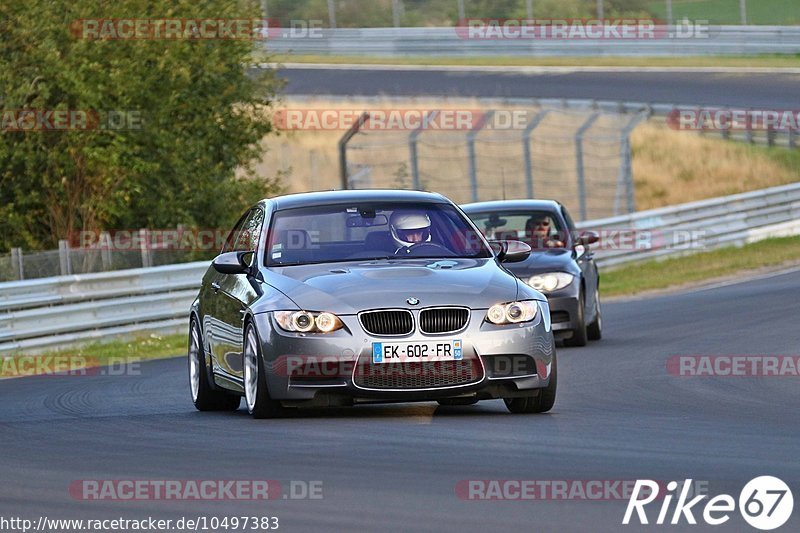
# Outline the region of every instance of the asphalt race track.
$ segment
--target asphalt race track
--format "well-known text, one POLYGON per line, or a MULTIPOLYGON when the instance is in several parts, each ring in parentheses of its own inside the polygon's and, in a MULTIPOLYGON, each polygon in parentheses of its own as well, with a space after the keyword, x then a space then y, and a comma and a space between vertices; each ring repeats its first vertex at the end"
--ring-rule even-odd
MULTIPOLYGON (((559 395, 553 412, 547 415, 510 415, 500 401, 446 408, 427 403, 372 406, 307 412, 290 419, 254 421, 242 410, 231 414, 197 413, 190 403, 185 359, 173 359, 143 364, 140 375, 113 377, 105 376, 37 377, 0 382, 0 515, 34 518, 179 518, 183 516, 278 516, 283 531, 614 531, 709 530, 708 526, 620 526, 627 501, 464 501, 455 494, 459 480, 626 480, 645 478, 667 481, 690 478, 707 482, 711 494, 729 493, 736 499, 745 482, 759 475, 777 475, 795 489, 796 504, 800 485, 800 397, 798 377, 727 378, 676 377, 665 371, 669 356, 692 354, 798 354, 798 331, 800 270, 733 285, 645 299, 607 303, 604 308, 606 338, 583 349, 559 349, 559 395), (69 484, 79 479, 267 479, 280 481, 286 494, 289 481, 322 481, 323 499, 258 502, 82 501, 70 497, 69 484)), ((727 525, 715 531, 753 531, 736 512, 727 525)), ((796 531, 800 525, 798 506, 784 531, 796 531)), ((652 507, 648 516, 654 520, 659 508, 652 507)))
POLYGON ((560 73, 515 73, 512 67, 506 72, 415 70, 411 68, 393 69, 303 68, 293 67, 280 70, 280 76, 288 81, 285 91, 286 95, 393 96, 437 96, 592 99, 656 103, 693 104, 711 106, 749 107, 769 109, 796 109, 800 107, 800 75, 791 73, 715 73, 692 71, 579 71, 560 73))

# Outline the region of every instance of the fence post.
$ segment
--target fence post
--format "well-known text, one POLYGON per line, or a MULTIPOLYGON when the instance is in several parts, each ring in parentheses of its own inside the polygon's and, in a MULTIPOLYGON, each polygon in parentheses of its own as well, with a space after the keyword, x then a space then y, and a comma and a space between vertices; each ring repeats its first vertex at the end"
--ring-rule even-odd
POLYGON ((402 0, 392 0, 393 25, 395 28, 400 27, 401 23, 402 0))
POLYGON ((110 233, 106 231, 100 232, 100 237, 98 245, 100 246, 101 260, 103 271, 110 271, 113 265, 112 258, 112 243, 110 233))
POLYGON ((589 129, 600 116, 600 112, 595 112, 589 117, 577 131, 575 137, 576 160, 577 180, 581 220, 587 220, 586 196, 585 185, 585 173, 583 151, 583 140, 585 132, 589 129))
POLYGON ((24 280, 24 271, 23 254, 21 248, 11 248, 11 260, 13 266, 17 272, 17 280, 24 280))
POLYGON ((143 228, 139 230, 139 235, 141 254, 142 268, 148 268, 152 266, 152 259, 149 248, 150 248, 149 233, 147 229, 143 228))
POLYGON ((340 174, 341 184, 343 189, 349 189, 349 185, 347 163, 347 146, 352 137, 356 135, 365 122, 369 119, 369 113, 364 112, 348 131, 343 135, 338 144, 340 161, 340 174))
POLYGON ((472 192, 472 202, 479 202, 478 193, 477 162, 476 160, 475 141, 477 135, 489 121, 493 116, 495 112, 494 110, 490 110, 483 115, 480 120, 470 131, 467 136, 469 160, 470 183, 472 192))
POLYGON ((789 127, 787 135, 787 141, 789 148, 796 148, 795 130, 793 128, 789 127))
POLYGON ((538 112, 525 127, 522 139, 523 143, 525 166, 526 186, 528 198, 534 198, 534 182, 531 150, 530 145, 530 140, 535 129, 552 109, 545 109, 538 112))
POLYGON ((412 175, 412 188, 416 190, 421 190, 421 183, 419 171, 417 148, 417 142, 420 135, 424 132, 426 124, 432 122, 438 114, 438 110, 432 110, 427 116, 420 125, 420 126, 412 131, 409 136, 409 143, 410 159, 412 175))
POLYGON ((624 187, 626 194, 627 213, 631 213, 635 211, 635 201, 632 172, 630 135, 635 128, 644 120, 649 116, 649 111, 643 111, 631 118, 621 131, 620 165, 614 204, 614 216, 618 215, 620 211, 621 197, 621 189, 624 187))
POLYGON ((331 29, 336 29, 337 25, 336 18, 336 9, 334 0, 327 0, 328 13, 329 19, 329 25, 331 29))
POLYGON ((60 273, 63 277, 71 274, 70 254, 69 246, 69 242, 66 240, 59 240, 59 253, 60 273))

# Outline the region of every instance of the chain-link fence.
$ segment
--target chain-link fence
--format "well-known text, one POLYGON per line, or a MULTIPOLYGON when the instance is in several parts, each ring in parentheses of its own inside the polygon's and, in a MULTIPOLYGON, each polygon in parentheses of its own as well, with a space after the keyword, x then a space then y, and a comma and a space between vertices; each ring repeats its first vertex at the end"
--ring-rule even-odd
MULTIPOLYGON (((470 128, 421 127, 410 131, 387 131, 371 128, 370 119, 366 118, 354 134, 346 136, 343 146, 344 184, 345 188, 387 188, 433 190, 443 193, 458 203, 521 198, 558 198, 582 221, 628 213, 635 211, 631 163, 630 132, 647 116, 645 112, 622 112, 589 106, 583 108, 539 107, 491 110, 471 115, 470 128)), ((436 117, 428 115, 428 124, 437 124, 436 117)))
MULTIPOLYGON (((149 239, 146 237, 134 247, 128 245, 116 246, 106 238, 107 245, 97 245, 82 247, 72 246, 68 240, 59 241, 59 250, 37 251, 26 252, 18 248, 12 249, 10 253, 0 255, 0 282, 43 278, 47 277, 93 273, 168 265, 210 259, 219 251, 215 245, 203 250, 196 247, 165 246, 155 238, 149 239)), ((143 231, 143 235, 148 236, 151 232, 143 231)))

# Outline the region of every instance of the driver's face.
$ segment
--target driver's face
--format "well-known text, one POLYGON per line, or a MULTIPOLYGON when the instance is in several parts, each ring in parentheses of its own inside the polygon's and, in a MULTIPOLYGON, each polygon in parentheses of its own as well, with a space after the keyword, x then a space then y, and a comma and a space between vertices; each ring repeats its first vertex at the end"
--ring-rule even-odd
POLYGON ((550 228, 549 220, 546 219, 537 221, 531 225, 531 231, 533 236, 542 239, 548 237, 550 228))
POLYGON ((404 232, 404 240, 408 242, 417 243, 421 242, 424 240, 427 230, 423 229, 418 230, 411 230, 404 232))

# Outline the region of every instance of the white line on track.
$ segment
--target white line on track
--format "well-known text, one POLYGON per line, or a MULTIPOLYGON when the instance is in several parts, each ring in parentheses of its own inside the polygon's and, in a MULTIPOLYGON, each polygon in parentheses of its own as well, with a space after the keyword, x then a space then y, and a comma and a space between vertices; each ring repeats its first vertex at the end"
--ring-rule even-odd
POLYGON ((377 71, 384 70, 407 71, 462 72, 497 72, 519 74, 564 74, 585 72, 634 73, 640 72, 689 73, 750 74, 789 74, 800 75, 800 68, 786 67, 677 67, 619 66, 508 66, 436 65, 368 64, 336 64, 314 63, 288 63, 263 63, 256 65, 265 68, 276 68, 290 70, 346 70, 377 71))

